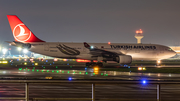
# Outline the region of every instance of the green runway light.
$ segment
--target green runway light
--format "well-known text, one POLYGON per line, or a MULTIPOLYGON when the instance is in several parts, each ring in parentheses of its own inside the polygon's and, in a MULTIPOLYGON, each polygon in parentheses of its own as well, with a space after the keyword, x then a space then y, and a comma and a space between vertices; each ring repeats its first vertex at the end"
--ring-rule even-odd
POLYGON ((29 72, 29 69, 28 70, 29 72))
POLYGON ((64 73, 64 71, 61 72, 64 73))
POLYGON ((38 69, 37 72, 39 71, 38 69))
POLYGON ((100 74, 103 75, 103 73, 100 74))
POLYGON ((74 71, 73 73, 75 73, 74 71))
POLYGON ((43 68, 45 68, 44 66, 43 68))
POLYGON ((108 74, 105 75, 108 76, 108 74))
POLYGON ((72 68, 72 66, 69 67, 72 68))
POLYGON ((71 73, 69 71, 66 73, 71 73))
POLYGON ((25 72, 25 69, 24 70, 25 72))
POLYGON ((46 71, 49 72, 49 70, 46 71))
POLYGON ((26 69, 27 69, 27 68, 26 67, 26 69))
POLYGON ((56 72, 59 73, 59 71, 56 72))
POLYGON ((51 71, 54 72, 54 70, 51 71))
POLYGON ((81 72, 78 73, 81 74, 81 72))
POLYGON ((43 70, 42 71, 43 73, 43 70))
POLYGON ((55 67, 58 68, 58 66, 55 67))
POLYGON ((32 68, 35 69, 35 67, 32 68))
POLYGON ((95 75, 95 73, 92 74, 95 75))
POLYGON ((85 73, 88 74, 88 72, 85 73))
POLYGON ((34 71, 34 69, 31 70, 34 71))

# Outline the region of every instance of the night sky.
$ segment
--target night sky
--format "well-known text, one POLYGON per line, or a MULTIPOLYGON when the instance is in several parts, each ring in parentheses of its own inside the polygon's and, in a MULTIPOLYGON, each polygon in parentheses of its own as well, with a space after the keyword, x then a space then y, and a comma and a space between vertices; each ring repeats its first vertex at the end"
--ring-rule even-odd
POLYGON ((28 27, 37 37, 48 42, 89 42, 106 43, 110 41, 112 43, 136 43, 136 39, 134 37, 136 30, 141 29, 143 30, 144 38, 142 39, 142 43, 153 43, 165 45, 180 45, 180 0, 0 0, 0 43, 5 45, 5 41, 14 41, 14 39, 6 15, 10 14, 17 15, 28 27))

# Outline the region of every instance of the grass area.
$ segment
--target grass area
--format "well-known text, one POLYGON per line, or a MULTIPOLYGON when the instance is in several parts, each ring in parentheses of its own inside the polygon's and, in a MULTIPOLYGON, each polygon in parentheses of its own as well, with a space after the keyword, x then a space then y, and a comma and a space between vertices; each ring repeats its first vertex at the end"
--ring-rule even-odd
POLYGON ((150 68, 146 68, 146 70, 143 70, 139 71, 138 68, 133 68, 135 67, 132 68, 122 67, 120 68, 113 68, 101 69, 99 70, 106 71, 115 71, 128 72, 132 72, 147 73, 180 73, 180 68, 176 67, 175 67, 169 68, 171 67, 165 68, 155 68, 157 67, 153 68, 149 67, 150 68))

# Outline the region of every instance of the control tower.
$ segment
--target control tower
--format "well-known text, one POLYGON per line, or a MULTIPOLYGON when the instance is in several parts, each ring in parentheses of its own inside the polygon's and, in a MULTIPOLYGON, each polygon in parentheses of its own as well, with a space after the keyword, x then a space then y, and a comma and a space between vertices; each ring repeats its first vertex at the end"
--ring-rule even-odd
POLYGON ((142 33, 144 32, 140 29, 141 30, 136 30, 135 38, 137 39, 137 43, 140 44, 141 43, 141 39, 144 37, 142 33))

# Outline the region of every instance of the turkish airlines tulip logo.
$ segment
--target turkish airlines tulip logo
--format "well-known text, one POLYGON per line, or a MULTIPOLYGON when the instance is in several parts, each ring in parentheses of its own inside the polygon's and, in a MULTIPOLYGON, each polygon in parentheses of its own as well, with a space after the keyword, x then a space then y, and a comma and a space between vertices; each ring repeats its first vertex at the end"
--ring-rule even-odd
POLYGON ((13 35, 16 40, 21 42, 25 42, 25 41, 29 40, 29 39, 31 36, 31 31, 23 24, 19 24, 15 26, 13 30, 13 35))

